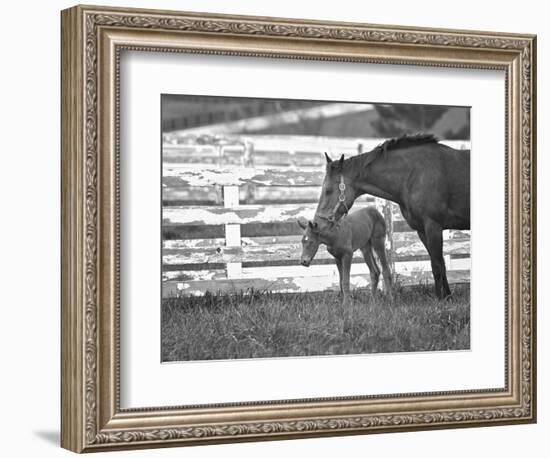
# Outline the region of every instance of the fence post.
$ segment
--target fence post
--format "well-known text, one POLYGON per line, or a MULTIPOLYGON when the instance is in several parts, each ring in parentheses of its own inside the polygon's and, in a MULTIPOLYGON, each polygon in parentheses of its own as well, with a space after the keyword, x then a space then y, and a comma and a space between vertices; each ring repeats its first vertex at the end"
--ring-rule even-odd
MULTIPOLYGON (((241 235, 240 224, 225 224, 225 245, 229 247, 241 247, 241 235)), ((223 192, 224 208, 231 208, 239 206, 239 186, 223 186, 223 192)), ((226 264, 226 274, 228 279, 233 278, 240 278, 242 273, 242 262, 231 262, 226 264)))
POLYGON ((453 270, 452 264, 452 260, 451 255, 447 254, 448 255, 444 255, 444 259, 446 268, 447 271, 452 270, 453 270))

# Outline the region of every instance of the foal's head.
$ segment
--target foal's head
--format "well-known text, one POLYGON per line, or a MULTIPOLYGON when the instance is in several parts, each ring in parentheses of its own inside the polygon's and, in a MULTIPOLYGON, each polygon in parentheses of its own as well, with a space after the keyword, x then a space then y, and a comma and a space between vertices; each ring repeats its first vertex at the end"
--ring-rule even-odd
POLYGON ((310 265, 312 260, 316 254, 320 244, 320 230, 317 222, 305 221, 298 218, 297 222, 304 231, 301 241, 302 245, 301 264, 306 267, 310 265))
POLYGON ((351 183, 349 176, 349 170, 346 170, 343 154, 339 160, 333 161, 325 152, 326 162, 326 171, 322 187, 321 194, 316 212, 316 217, 333 222, 337 221, 349 211, 354 201, 356 192, 351 183))

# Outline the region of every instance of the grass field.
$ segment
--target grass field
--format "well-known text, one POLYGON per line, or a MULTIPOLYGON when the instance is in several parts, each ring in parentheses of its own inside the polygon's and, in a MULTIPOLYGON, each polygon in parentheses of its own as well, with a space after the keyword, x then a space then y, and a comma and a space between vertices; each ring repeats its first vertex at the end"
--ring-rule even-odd
POLYGON ((432 286, 396 289, 393 304, 382 296, 372 299, 368 290, 356 291, 349 307, 343 310, 337 293, 329 292, 290 294, 259 292, 237 295, 206 295, 202 297, 169 298, 162 301, 162 361, 177 361, 254 358, 395 352, 461 350, 470 349, 470 287, 466 285, 454 285, 452 301, 440 301, 435 298, 432 286))

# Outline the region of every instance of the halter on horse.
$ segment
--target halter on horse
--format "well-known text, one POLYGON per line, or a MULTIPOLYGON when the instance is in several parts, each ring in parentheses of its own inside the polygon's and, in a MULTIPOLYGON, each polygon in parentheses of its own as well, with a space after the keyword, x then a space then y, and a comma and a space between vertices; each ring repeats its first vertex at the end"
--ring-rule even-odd
POLYGON ((346 187, 343 174, 340 177, 340 183, 338 187, 340 191, 340 196, 339 194, 338 200, 332 212, 325 214, 320 213, 316 213, 316 216, 322 219, 324 219, 331 223, 339 222, 336 219, 336 214, 340 206, 343 205, 345 210, 341 217, 347 215, 349 211, 349 208, 345 202, 345 191, 346 187))

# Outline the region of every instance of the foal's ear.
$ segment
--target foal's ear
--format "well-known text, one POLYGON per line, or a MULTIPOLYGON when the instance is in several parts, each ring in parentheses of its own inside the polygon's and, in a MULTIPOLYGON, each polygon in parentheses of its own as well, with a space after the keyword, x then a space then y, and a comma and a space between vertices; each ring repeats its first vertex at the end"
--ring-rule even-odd
POLYGON ((307 226, 307 224, 303 219, 299 218, 297 220, 298 225, 303 229, 305 230, 307 226))
POLYGON ((326 158, 327 164, 329 164, 333 161, 332 160, 326 152, 324 153, 326 158))

